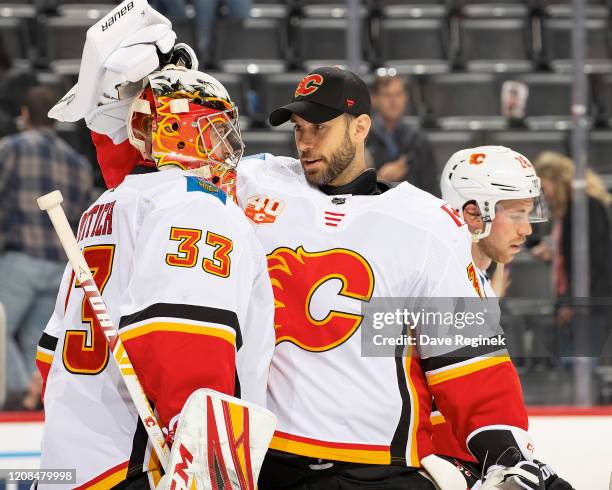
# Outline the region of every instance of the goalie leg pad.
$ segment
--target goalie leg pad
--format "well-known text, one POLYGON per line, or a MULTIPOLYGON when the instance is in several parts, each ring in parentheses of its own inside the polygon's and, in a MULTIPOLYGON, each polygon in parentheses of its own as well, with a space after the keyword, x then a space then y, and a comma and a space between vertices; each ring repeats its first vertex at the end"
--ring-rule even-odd
POLYGON ((276 426, 276 417, 270 411, 251 403, 208 389, 201 389, 194 392, 187 400, 180 415, 170 457, 169 471, 157 488, 163 490, 255 490, 259 472, 276 426))

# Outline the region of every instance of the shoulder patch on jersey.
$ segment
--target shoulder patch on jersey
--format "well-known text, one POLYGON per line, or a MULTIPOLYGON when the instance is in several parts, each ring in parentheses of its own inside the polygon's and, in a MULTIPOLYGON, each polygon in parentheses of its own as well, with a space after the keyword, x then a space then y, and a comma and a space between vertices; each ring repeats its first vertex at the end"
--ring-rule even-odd
POLYGON ((187 192, 202 192, 210 194, 216 197, 224 204, 226 204, 227 196, 224 191, 205 180, 205 179, 194 176, 186 176, 187 182, 187 192))
POLYGON ((440 207, 453 221, 458 227, 462 227, 465 223, 462 218, 458 211, 452 208, 449 203, 445 203, 440 206, 440 207))
POLYGON ((466 270, 468 279, 476 292, 481 299, 484 299, 483 291, 481 287, 479 278, 474 265, 471 261, 466 270))
POLYGON ((246 216, 252 221, 257 224, 261 224, 274 223, 276 219, 282 212, 286 204, 282 200, 264 195, 258 194, 247 197, 247 206, 244 211, 246 216))

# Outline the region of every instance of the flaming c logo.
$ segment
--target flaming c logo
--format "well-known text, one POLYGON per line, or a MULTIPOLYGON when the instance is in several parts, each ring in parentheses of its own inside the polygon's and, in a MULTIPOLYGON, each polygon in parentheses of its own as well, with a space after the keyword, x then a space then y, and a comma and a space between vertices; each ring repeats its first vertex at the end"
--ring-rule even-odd
POLYGON ((310 304, 313 294, 323 284, 332 279, 339 279, 342 284, 339 295, 363 301, 370 301, 374 287, 374 278, 371 266, 362 256, 353 251, 339 248, 320 252, 307 252, 300 246, 295 250, 284 247, 277 249, 268 255, 268 267, 275 298, 275 318, 276 344, 287 341, 309 351, 326 351, 338 346, 352 336, 361 323, 363 316, 356 314, 343 312, 330 309, 325 319, 317 320, 311 316, 310 304))
POLYGON ((299 83, 297 87, 294 95, 297 99, 298 96, 306 96, 311 94, 315 92, 322 85, 324 80, 323 76, 316 74, 312 74, 303 78, 299 83))
POLYGON ((470 155, 470 158, 469 163, 472 165, 478 165, 483 163, 486 157, 486 154, 482 153, 474 153, 470 155))
POLYGON ((472 284, 476 292, 480 298, 484 298, 484 297, 476 271, 473 263, 470 263, 467 268, 467 275, 469 280, 472 284))

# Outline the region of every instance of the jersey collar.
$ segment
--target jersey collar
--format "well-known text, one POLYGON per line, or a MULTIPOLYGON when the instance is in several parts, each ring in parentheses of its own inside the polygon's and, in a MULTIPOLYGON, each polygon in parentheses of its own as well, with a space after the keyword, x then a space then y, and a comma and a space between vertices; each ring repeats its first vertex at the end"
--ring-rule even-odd
POLYGON ((377 180, 375 169, 368 169, 352 181, 346 184, 340 186, 324 185, 318 188, 324 193, 328 195, 340 195, 344 194, 361 195, 378 195, 390 189, 390 184, 383 182, 377 180))

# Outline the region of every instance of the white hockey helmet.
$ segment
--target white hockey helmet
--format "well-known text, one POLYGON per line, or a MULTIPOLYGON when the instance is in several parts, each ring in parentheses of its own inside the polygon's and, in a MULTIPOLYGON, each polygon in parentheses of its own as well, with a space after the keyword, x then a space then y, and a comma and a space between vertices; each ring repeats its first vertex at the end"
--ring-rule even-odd
POLYGON ((502 200, 519 199, 533 199, 533 208, 528 218, 528 222, 541 222, 547 220, 547 213, 541 194, 541 185, 531 161, 519 153, 503 146, 484 146, 461 150, 452 155, 444 167, 441 178, 442 198, 446 201, 463 216, 463 208, 467 202, 476 202, 486 227, 476 235, 475 239, 484 238, 490 234, 492 221, 495 217, 497 203, 502 200))

